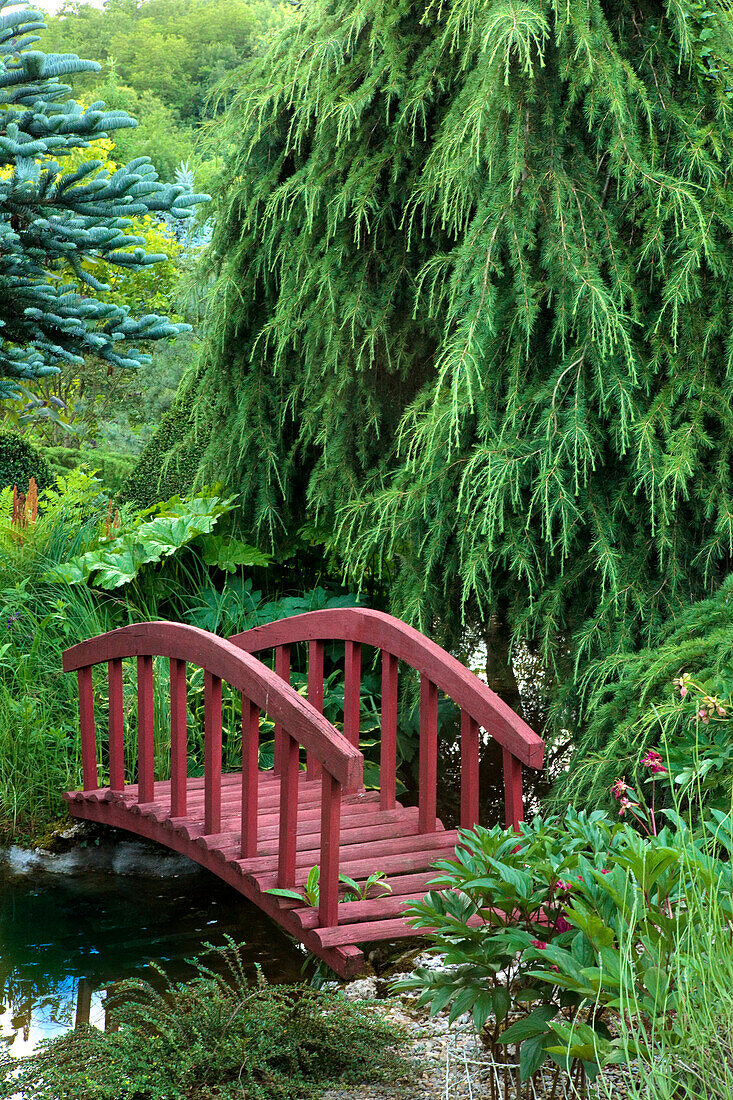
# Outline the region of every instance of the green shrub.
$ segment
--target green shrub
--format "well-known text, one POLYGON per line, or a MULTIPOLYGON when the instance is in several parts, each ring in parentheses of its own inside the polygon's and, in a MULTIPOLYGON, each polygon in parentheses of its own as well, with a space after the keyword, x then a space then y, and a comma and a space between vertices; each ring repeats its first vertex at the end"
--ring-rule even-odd
POLYGON ((143 450, 122 489, 123 498, 141 508, 152 507, 157 501, 177 495, 185 496, 193 489, 204 443, 202 439, 196 447, 190 444, 190 434, 193 429, 193 413, 190 396, 191 385, 184 381, 171 408, 164 414, 159 428, 143 450))
POLYGON ((521 1080, 526 1082, 549 1057, 566 1073, 594 1078, 604 1065, 646 1057, 645 1036, 663 1033, 668 1047, 685 1040, 677 965, 681 956, 693 956, 700 971, 713 966, 722 952, 733 970, 729 929, 733 910, 730 853, 733 846, 733 815, 714 810, 695 834, 674 810, 655 810, 656 787, 665 770, 658 753, 649 753, 644 760, 651 785, 650 803, 621 780, 614 786, 620 814, 614 819, 604 812, 567 811, 565 817, 536 818, 522 826, 520 835, 498 827, 464 832, 456 860, 439 862, 434 883, 440 888, 409 909, 417 928, 431 929, 429 950, 446 956, 444 969, 420 969, 400 987, 419 989, 433 1012, 450 1005, 450 1020, 469 1012, 503 1062, 516 1059, 521 1080), (633 1014, 622 1043, 618 1036, 620 1012, 633 1014), (718 918, 719 937, 710 936, 712 915, 718 918))
POLYGON ((727 734, 727 723, 696 721, 696 708, 690 701, 700 693, 691 692, 681 707, 678 679, 688 673, 706 696, 725 699, 733 696, 733 573, 709 598, 691 603, 668 621, 654 646, 623 654, 614 654, 591 664, 582 681, 583 706, 569 769, 560 775, 551 794, 550 807, 559 811, 572 801, 581 789, 586 807, 602 806, 615 776, 626 774, 632 784, 638 777, 638 763, 647 748, 663 744, 663 755, 693 761, 700 758, 706 770, 706 797, 728 806, 733 788, 733 747, 727 734))
MULTIPOLYGON (((308 593, 268 599, 247 574, 251 568, 266 569, 267 557, 239 540, 211 534, 231 504, 206 494, 183 501, 175 499, 145 515, 124 504, 117 512, 95 477, 78 468, 41 494, 38 519, 20 535, 11 522, 12 494, 9 488, 0 492, 0 751, 0 837, 38 841, 63 814, 62 792, 80 786, 76 679, 62 672, 62 651, 75 642, 132 622, 166 619, 187 622, 224 636, 292 614, 355 603, 355 596, 337 596, 319 587, 308 593)), ((170 744, 168 683, 165 668, 160 667, 155 678, 156 775, 168 775, 170 744)), ((236 692, 225 692, 223 762, 231 771, 241 767, 241 702, 236 692)), ((190 665, 188 696, 192 731, 203 729, 204 672, 190 665)), ((343 711, 343 676, 327 679, 323 702, 330 719, 341 722, 343 711)), ((125 712, 130 730, 135 729, 136 685, 134 662, 126 662, 124 682, 125 712)), ((105 671, 101 667, 94 683, 98 730, 106 730, 108 697, 105 671)), ((371 705, 364 715, 364 731, 379 727, 376 707, 369 693, 370 675, 366 670, 362 685, 371 705)), ((202 763, 202 738, 193 733, 188 751, 191 769, 202 763)), ((271 766, 272 726, 263 716, 263 762, 271 766)), ((108 765, 106 738, 99 736, 99 763, 103 777, 108 765)), ((134 737, 129 738, 128 781, 135 777, 134 737)), ((292 678, 298 687, 306 678, 296 667, 292 678)))
POLYGON ((22 491, 26 490, 31 477, 35 478, 39 491, 48 486, 53 480, 51 467, 39 450, 21 435, 12 431, 0 431, 0 489, 15 486, 22 491))
POLYGON ((177 1098, 230 1100, 289 1100, 317 1096, 329 1085, 393 1080, 404 1075, 409 1063, 396 1050, 402 1037, 373 1010, 350 1003, 339 993, 294 986, 248 985, 238 950, 233 944, 215 951, 211 967, 198 962, 196 978, 190 984, 165 982, 162 992, 146 981, 127 981, 115 985, 113 1011, 121 1030, 110 1034, 86 1027, 45 1043, 37 1054, 24 1063, 15 1079, 11 1062, 0 1071, 0 1096, 32 1100, 170 1100, 177 1098), (227 976, 220 975, 222 961, 227 965, 227 976))
POLYGON ((104 488, 114 495, 120 492, 123 485, 136 463, 136 456, 99 449, 60 447, 47 447, 44 453, 49 462, 54 475, 64 475, 83 465, 89 469, 97 472, 104 488))

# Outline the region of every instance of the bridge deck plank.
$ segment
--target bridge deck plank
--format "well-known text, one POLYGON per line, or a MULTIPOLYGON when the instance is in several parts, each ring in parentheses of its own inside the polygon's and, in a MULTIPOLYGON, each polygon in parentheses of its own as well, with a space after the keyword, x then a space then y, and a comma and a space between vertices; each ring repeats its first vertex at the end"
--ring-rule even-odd
MULTIPOLYGON (((72 816, 107 822, 148 837, 192 857, 226 880, 345 977, 355 974, 364 962, 357 944, 418 935, 403 916, 406 906, 424 896, 435 873, 429 869, 435 860, 452 856, 459 834, 447 829, 436 819, 434 832, 419 833, 418 807, 404 807, 397 801, 392 808, 381 808, 379 791, 359 791, 343 797, 339 851, 341 872, 363 883, 374 872, 384 871, 390 891, 380 896, 380 887, 373 888, 367 898, 338 904, 338 925, 326 928, 319 927, 318 908, 268 893, 277 883, 280 794, 280 778, 270 771, 257 773, 257 855, 241 860, 241 773, 223 773, 221 783, 221 824, 218 833, 206 835, 204 825, 204 783, 201 777, 187 778, 186 815, 173 817, 171 781, 155 781, 152 801, 139 804, 137 785, 129 784, 119 793, 103 788, 66 794, 72 816)), ((295 839, 296 887, 302 887, 311 868, 320 862, 321 783, 308 780, 301 770, 297 782, 298 812, 295 839)))

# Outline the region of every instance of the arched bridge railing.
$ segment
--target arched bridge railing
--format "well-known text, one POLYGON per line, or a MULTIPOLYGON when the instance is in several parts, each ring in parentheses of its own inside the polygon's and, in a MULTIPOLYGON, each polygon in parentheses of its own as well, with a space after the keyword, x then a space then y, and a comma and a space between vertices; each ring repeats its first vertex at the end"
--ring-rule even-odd
POLYGON ((153 622, 121 628, 78 644, 63 653, 63 670, 78 672, 83 778, 85 791, 98 789, 98 767, 92 679, 94 665, 108 664, 110 793, 125 793, 122 659, 136 657, 138 714, 137 747, 138 806, 142 810, 154 803, 153 657, 167 657, 170 662, 171 712, 171 816, 174 821, 187 815, 187 664, 204 669, 204 832, 212 836, 221 832, 222 684, 223 680, 242 695, 241 858, 257 857, 259 714, 264 711, 277 724, 281 775, 278 856, 278 886, 289 887, 295 884, 300 745, 317 765, 322 781, 319 916, 322 927, 337 924, 341 796, 362 788, 363 760, 361 752, 279 676, 236 644, 191 626, 166 622, 153 622))
MULTIPOLYGON (((308 641, 308 698, 317 712, 323 710, 324 642, 336 640, 345 641, 344 735, 355 749, 359 742, 361 647, 366 645, 381 652, 382 674, 380 786, 382 809, 391 809, 395 806, 398 684, 398 661, 403 661, 420 674, 419 789, 419 829, 422 834, 436 829, 438 690, 451 698, 461 711, 461 826, 469 828, 478 822, 479 798, 479 730, 483 728, 502 746, 506 824, 516 828, 523 817, 522 764, 538 770, 543 764, 544 741, 493 691, 449 653, 401 620, 378 611, 358 607, 310 612, 267 624, 230 637, 231 644, 251 654, 274 648, 276 673, 287 682, 290 674, 291 646, 308 641)), ((276 769, 287 768, 288 741, 281 728, 276 728, 276 769)), ((308 757, 308 775, 315 776, 320 765, 316 754, 308 757)))

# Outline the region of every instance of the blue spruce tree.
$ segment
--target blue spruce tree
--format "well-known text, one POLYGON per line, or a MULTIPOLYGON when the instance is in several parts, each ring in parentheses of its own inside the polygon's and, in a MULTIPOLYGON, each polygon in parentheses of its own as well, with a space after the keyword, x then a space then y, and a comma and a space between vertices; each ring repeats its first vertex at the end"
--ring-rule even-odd
POLYGON ((34 48, 43 27, 43 15, 26 7, 20 9, 10 0, 0 0, 0 399, 16 395, 19 380, 32 380, 59 370, 59 364, 80 362, 90 353, 117 367, 137 367, 150 359, 135 346, 139 342, 171 337, 186 327, 154 314, 132 317, 127 308, 101 301, 93 295, 107 288, 85 270, 84 259, 105 261, 134 270, 166 259, 163 255, 146 253, 143 240, 128 233, 131 218, 150 214, 185 219, 205 196, 195 195, 182 186, 162 184, 149 158, 139 158, 111 174, 103 169, 101 160, 90 159, 75 168, 64 168, 65 158, 124 127, 137 125, 124 111, 106 111, 101 101, 84 108, 71 99, 71 89, 59 79, 100 67, 73 55, 45 55, 34 48), (69 273, 90 291, 81 295, 69 280, 69 273))

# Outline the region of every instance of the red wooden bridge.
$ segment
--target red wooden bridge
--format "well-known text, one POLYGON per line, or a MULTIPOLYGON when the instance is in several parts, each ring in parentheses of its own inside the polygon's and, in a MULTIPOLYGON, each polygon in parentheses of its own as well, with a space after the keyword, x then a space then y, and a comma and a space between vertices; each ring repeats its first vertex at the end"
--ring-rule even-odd
POLYGON ((84 790, 66 794, 72 816, 109 824, 149 838, 196 860, 235 888, 345 978, 358 972, 364 960, 359 944, 416 934, 401 914, 408 903, 425 895, 433 861, 452 856, 460 834, 444 828, 436 814, 438 693, 443 691, 461 710, 461 826, 468 828, 478 822, 479 730, 484 729, 502 746, 506 823, 516 827, 522 817, 522 765, 541 768, 544 743, 495 693, 447 652, 397 618, 372 610, 352 608, 313 612, 288 618, 225 639, 191 626, 160 621, 125 627, 76 645, 64 653, 64 670, 78 672, 84 790), (420 677, 419 793, 417 807, 404 807, 395 799, 399 661, 416 670, 420 677), (381 663, 380 791, 364 789, 363 756, 359 748, 361 662, 363 645, 379 651, 381 663), (155 777, 154 657, 170 659, 170 778, 155 777), (204 670, 204 776, 188 777, 187 666, 204 670), (332 641, 345 643, 343 732, 323 716, 325 644, 332 641), (241 695, 241 772, 222 774, 222 682, 241 695), (137 660, 137 746, 126 745, 123 704, 123 659, 137 660), (373 872, 384 872, 392 892, 362 900, 340 901, 340 873, 362 882, 373 872), (107 664, 109 711, 106 748, 95 732, 92 668, 107 664), (321 868, 318 906, 273 895, 269 889, 302 887, 312 866, 321 868), (308 645, 307 700, 290 685, 291 649, 302 642, 308 645), (259 770, 260 715, 265 713, 275 725, 274 768, 259 770), (274 671, 253 655, 275 649, 274 671), (126 783, 125 758, 135 761, 136 783, 126 783), (108 765, 108 785, 99 787, 98 760, 108 765))

